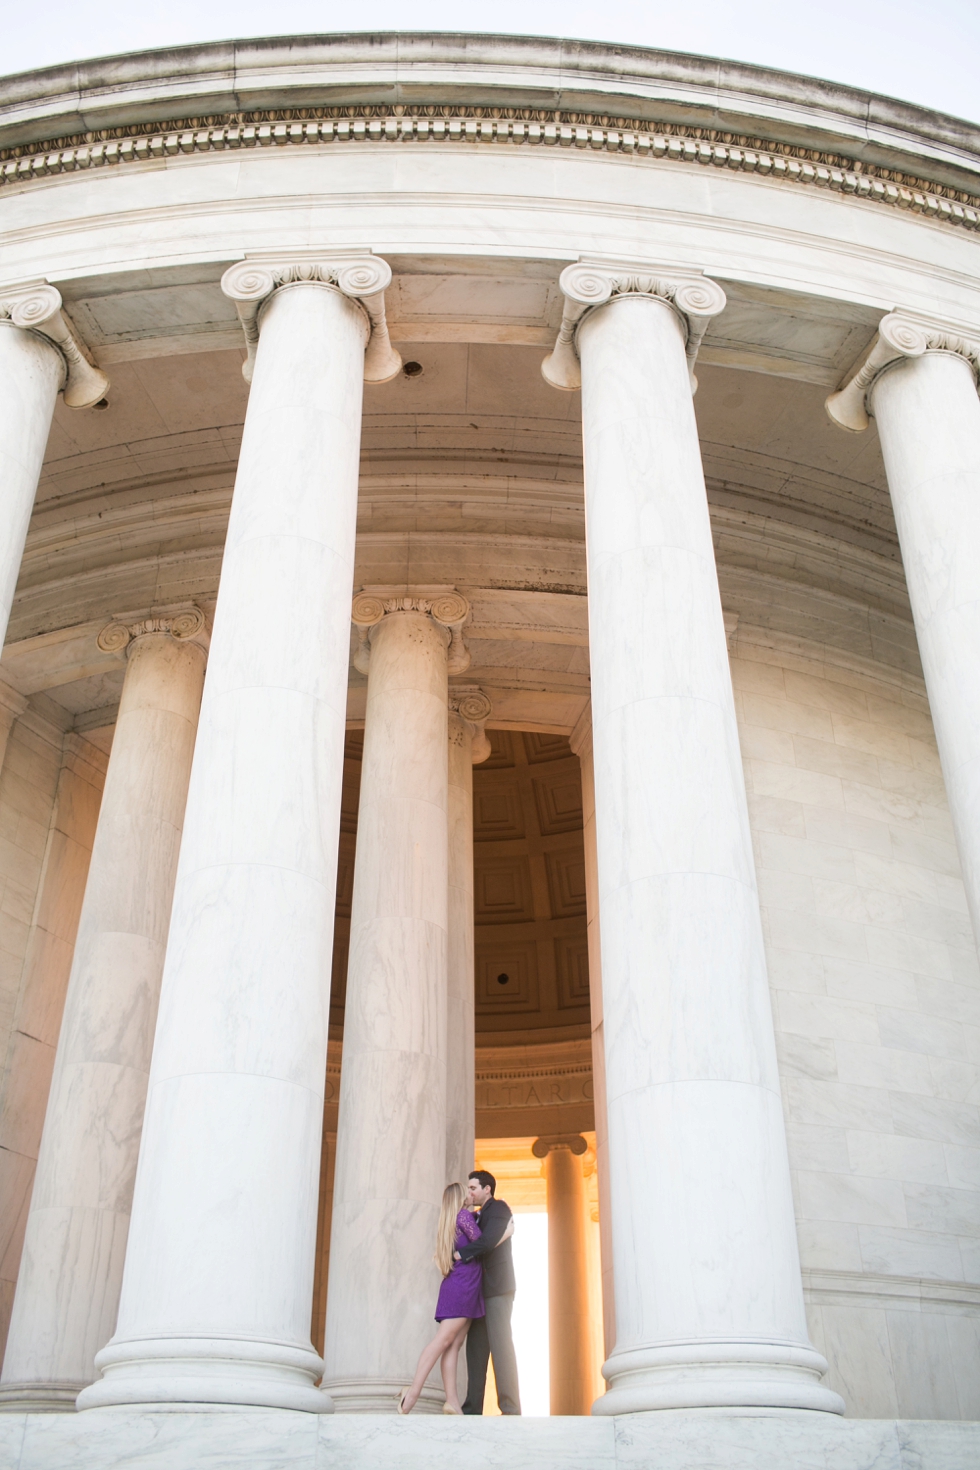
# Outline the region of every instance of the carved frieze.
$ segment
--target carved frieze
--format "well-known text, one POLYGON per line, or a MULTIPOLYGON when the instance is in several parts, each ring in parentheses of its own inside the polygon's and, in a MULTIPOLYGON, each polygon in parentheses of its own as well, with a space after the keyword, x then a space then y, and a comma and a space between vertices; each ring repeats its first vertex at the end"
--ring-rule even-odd
POLYGON ((967 230, 980 230, 980 197, 943 182, 801 143, 727 132, 683 122, 606 116, 585 112, 503 107, 495 117, 488 108, 456 105, 441 106, 365 105, 269 110, 123 126, 47 141, 29 142, 0 151, 0 184, 22 185, 45 178, 113 166, 164 162, 191 154, 310 145, 445 143, 579 149, 630 157, 639 161, 718 168, 788 185, 815 188, 916 214, 967 230))

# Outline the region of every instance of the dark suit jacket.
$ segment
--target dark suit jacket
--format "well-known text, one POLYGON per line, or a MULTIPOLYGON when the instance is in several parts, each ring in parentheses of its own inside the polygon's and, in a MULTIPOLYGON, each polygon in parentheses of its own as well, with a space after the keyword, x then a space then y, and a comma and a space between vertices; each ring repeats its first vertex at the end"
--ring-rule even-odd
POLYGON ((464 1262, 480 1259, 483 1264, 483 1297, 498 1296, 513 1293, 516 1289, 511 1239, 499 1244, 512 1213, 505 1201, 491 1197, 482 1208, 478 1220, 481 1238, 462 1247, 458 1253, 464 1262))

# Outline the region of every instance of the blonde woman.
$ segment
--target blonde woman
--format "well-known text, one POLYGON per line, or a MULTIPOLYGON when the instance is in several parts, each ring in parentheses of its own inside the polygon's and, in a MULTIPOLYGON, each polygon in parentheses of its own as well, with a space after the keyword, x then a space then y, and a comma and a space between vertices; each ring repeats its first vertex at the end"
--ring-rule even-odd
MULTIPOLYGON (((401 1393, 398 1403, 398 1414, 408 1414, 417 1402, 427 1377, 437 1360, 441 1360, 441 1370, 446 1396, 443 1413, 462 1415, 457 1386, 457 1364, 459 1352, 473 1319, 484 1316, 481 1261, 467 1263, 454 1259, 455 1252, 463 1246, 479 1239, 481 1233, 471 1209, 465 1205, 466 1193, 460 1183, 452 1183, 444 1190, 437 1233, 435 1259, 443 1278, 436 1305, 435 1319, 439 1325, 437 1334, 421 1353, 412 1385, 401 1393)), ((510 1222, 508 1236, 514 1230, 510 1222)))

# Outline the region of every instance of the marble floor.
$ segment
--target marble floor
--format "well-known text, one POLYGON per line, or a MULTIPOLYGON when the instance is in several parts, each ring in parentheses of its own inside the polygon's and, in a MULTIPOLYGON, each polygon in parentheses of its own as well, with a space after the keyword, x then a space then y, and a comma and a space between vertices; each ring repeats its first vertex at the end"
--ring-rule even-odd
POLYGON ((318 1416, 290 1411, 205 1408, 166 1412, 133 1408, 96 1410, 76 1415, 13 1414, 0 1416, 0 1470, 246 1470, 455 1470, 461 1463, 475 1461, 491 1470, 700 1470, 975 1470, 980 1463, 980 1423, 956 1421, 861 1420, 799 1411, 673 1411, 617 1418, 468 1419, 464 1422, 426 1415, 403 1421, 388 1416, 318 1416))

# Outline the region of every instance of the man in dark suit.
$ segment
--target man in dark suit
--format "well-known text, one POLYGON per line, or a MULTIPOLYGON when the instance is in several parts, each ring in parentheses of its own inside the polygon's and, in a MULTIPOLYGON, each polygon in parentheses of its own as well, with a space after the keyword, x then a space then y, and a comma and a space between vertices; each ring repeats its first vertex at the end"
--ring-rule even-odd
POLYGON ((521 1415, 516 1356, 512 1338, 511 1319, 516 1288, 511 1242, 502 1238, 512 1217, 510 1206, 494 1197, 496 1180, 489 1171, 479 1170, 468 1175, 468 1202, 480 1206, 479 1224, 481 1235, 479 1240, 465 1245, 456 1255, 463 1261, 481 1259, 483 1266, 483 1289, 486 1317, 473 1320, 467 1338, 468 1390, 463 1406, 463 1414, 481 1415, 483 1411, 488 1359, 492 1357, 499 1409, 503 1415, 521 1415))

